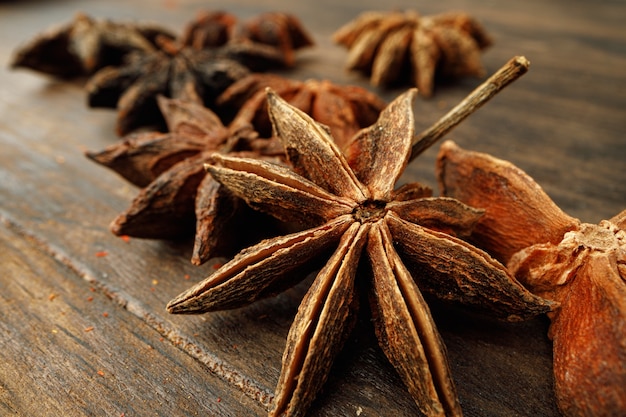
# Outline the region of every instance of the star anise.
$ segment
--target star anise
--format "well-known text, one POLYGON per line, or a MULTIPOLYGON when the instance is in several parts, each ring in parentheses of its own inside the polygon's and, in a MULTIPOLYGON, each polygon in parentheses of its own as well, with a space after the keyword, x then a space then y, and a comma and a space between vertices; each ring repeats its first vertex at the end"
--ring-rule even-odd
POLYGON ((334 41, 348 48, 349 52, 347 63, 349 69, 362 71, 370 75, 371 85, 382 86, 410 82, 417 86, 421 95, 428 98, 432 95, 436 78, 457 78, 467 76, 482 77, 485 72, 480 59, 481 51, 493 43, 483 26, 466 13, 458 12, 444 13, 432 16, 422 16, 415 11, 393 12, 365 12, 336 31, 333 36, 334 41))
POLYGON ((288 66, 293 66, 295 63, 295 51, 307 47, 313 46, 314 42, 312 38, 306 31, 298 18, 292 14, 280 12, 265 12, 251 18, 244 22, 238 29, 237 36, 260 43, 275 46, 281 50, 288 66))
POLYGON ((317 80, 311 79, 304 82, 285 78, 275 74, 252 74, 235 82, 220 95, 216 101, 216 108, 228 118, 236 112, 232 125, 252 124, 262 137, 270 137, 272 128, 267 110, 265 88, 269 87, 289 103, 303 111, 319 122, 327 126, 337 144, 342 148, 345 144, 357 131, 374 123, 377 119, 380 112, 386 105, 385 101, 372 92, 357 86, 344 86, 335 84, 327 80, 317 80))
POLYGON ((196 237, 192 261, 198 265, 212 256, 230 254, 244 245, 258 240, 263 231, 258 225, 265 225, 269 228, 273 223, 266 220, 259 222, 259 215, 229 193, 204 170, 203 165, 213 151, 279 160, 283 152, 272 139, 261 139, 248 125, 232 129, 225 127, 213 112, 197 103, 176 99, 170 99, 160 96, 157 100, 169 127, 169 133, 145 132, 128 135, 124 140, 99 152, 88 152, 87 157, 115 171, 130 182, 142 188, 128 209, 117 217, 111 224, 113 234, 147 238, 168 239, 187 235, 195 229, 196 237))
POLYGON ((450 141, 442 145, 438 160, 439 178, 444 192, 474 206, 485 208, 485 215, 479 221, 472 234, 472 240, 505 263, 516 278, 536 294, 559 302, 561 306, 550 313, 551 323, 549 334, 553 341, 554 372, 558 405, 566 416, 621 416, 626 408, 626 210, 609 220, 603 220, 598 225, 586 224, 562 212, 533 179, 512 164, 485 154, 463 150, 450 141))
POLYGON ((380 345, 424 413, 431 416, 460 415, 461 411, 443 344, 420 290, 424 289, 448 300, 456 300, 485 310, 500 318, 520 319, 548 311, 551 305, 527 291, 509 275, 504 267, 485 253, 449 233, 464 235, 469 232, 482 213, 453 199, 430 197, 429 191, 416 182, 393 189, 413 153, 414 115, 411 105, 417 90, 411 90, 396 99, 383 111, 375 124, 360 131, 348 146, 361 157, 350 166, 326 129, 273 93, 268 91, 269 113, 277 136, 281 139, 293 169, 263 161, 215 154, 207 166, 213 178, 254 207, 285 221, 301 221, 318 225, 295 233, 266 240, 241 252, 212 275, 170 302, 167 307, 171 313, 199 313, 242 306, 284 290, 321 260, 330 255, 302 302, 289 333, 271 416, 294 416, 303 414, 325 381, 332 361, 341 348, 353 325, 358 302, 357 288, 367 289, 371 300, 373 317, 380 345), (369 261, 361 262, 362 253, 369 261))
POLYGON ((84 75, 89 75, 107 65, 117 65, 121 63, 125 55, 132 51, 150 52, 156 50, 156 37, 174 38, 172 32, 158 25, 145 22, 128 23, 111 21, 106 19, 95 19, 83 13, 77 13, 71 22, 51 29, 31 40, 16 51, 10 65, 14 68, 27 68, 57 77, 68 78, 84 75))
POLYGON ((247 75, 251 71, 261 71, 285 65, 285 58, 278 48, 245 40, 231 41, 221 44, 222 37, 228 30, 228 21, 223 13, 214 13, 206 15, 199 15, 198 20, 190 22, 182 36, 175 40, 157 37, 157 50, 145 52, 139 51, 127 56, 127 61, 121 66, 104 68, 96 73, 87 83, 88 102, 91 107, 108 107, 117 108, 118 112, 117 131, 121 136, 140 126, 154 124, 160 119, 156 101, 158 95, 196 100, 210 106, 215 98, 234 81, 247 75))
POLYGON ((230 13, 223 11, 211 11, 203 10, 198 12, 196 18, 187 24, 181 38, 181 43, 192 47, 196 49, 202 49, 208 47, 216 47, 224 45, 233 38, 237 23, 237 17, 230 13))

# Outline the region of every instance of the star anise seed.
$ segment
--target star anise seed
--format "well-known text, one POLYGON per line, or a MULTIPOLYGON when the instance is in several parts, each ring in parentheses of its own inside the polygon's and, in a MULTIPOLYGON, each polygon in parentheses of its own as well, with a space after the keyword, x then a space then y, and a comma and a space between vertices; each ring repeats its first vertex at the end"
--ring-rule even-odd
POLYGON ((288 104, 274 93, 268 91, 268 108, 275 132, 282 142, 293 169, 263 161, 214 154, 207 167, 214 179, 256 208, 285 220, 313 220, 319 225, 303 231, 270 239, 244 250, 210 276, 170 302, 167 307, 171 313, 199 313, 242 306, 284 290, 331 253, 302 302, 289 332, 282 369, 273 403, 272 416, 303 415, 326 379, 332 362, 352 328, 357 307, 356 280, 366 280, 357 287, 369 288, 377 334, 381 347, 402 378, 422 411, 429 416, 462 415, 444 348, 420 289, 426 288, 438 296, 478 307, 502 318, 521 319, 548 311, 551 304, 531 294, 510 276, 504 267, 484 252, 441 230, 468 232, 482 213, 450 198, 421 197, 427 193, 420 184, 393 189, 413 153, 414 115, 411 105, 417 90, 410 90, 389 104, 374 125, 357 134, 352 144, 368 154, 369 165, 350 166, 326 130, 304 113, 288 104), (370 264, 360 262, 362 254, 366 254, 370 264))
POLYGON ((131 23, 119 22, 103 19, 95 19, 83 13, 77 13, 71 22, 51 29, 39 35, 18 49, 12 58, 11 67, 16 68, 27 68, 57 77, 68 78, 85 75, 89 75, 102 68, 109 65, 118 65, 129 52, 134 51, 150 52, 156 50, 156 37, 174 38, 172 32, 165 28, 152 23, 142 22, 131 23))
POLYGON ((257 224, 274 225, 270 220, 259 221, 259 214, 250 209, 207 174, 203 167, 211 153, 217 151, 277 160, 283 155, 274 153, 275 147, 270 139, 260 139, 249 126, 233 130, 223 126, 220 120, 213 112, 194 102, 166 98, 161 96, 157 100, 169 127, 169 133, 151 132, 131 134, 122 141, 99 152, 88 152, 87 157, 113 170, 132 183, 142 188, 128 209, 114 220, 111 227, 114 234, 145 238, 168 239, 186 235, 195 229, 196 242, 194 247, 192 263, 199 264, 216 255, 227 255, 264 235, 257 224), (250 233, 234 233, 235 220, 239 229, 250 233))
POLYGON ((554 371, 558 404, 565 416, 604 416, 621 415, 626 409, 626 210, 609 220, 604 220, 598 225, 586 224, 562 212, 533 179, 511 163, 480 153, 463 150, 450 141, 442 145, 438 159, 439 178, 444 193, 486 210, 472 234, 472 240, 505 263, 513 275, 535 294, 558 302, 561 306, 549 314, 551 321, 549 334, 553 341, 554 371))
POLYGON ((436 78, 457 78, 467 76, 483 77, 485 72, 480 59, 480 51, 491 45, 492 40, 483 27, 467 13, 457 12, 444 13, 432 16, 422 16, 413 10, 403 12, 365 12, 336 31, 333 36, 335 42, 349 48, 347 67, 370 74, 370 83, 376 86, 385 86, 401 83, 412 82, 424 97, 432 96, 436 78))
POLYGON ((235 82, 222 93, 216 101, 216 108, 227 117, 236 112, 232 125, 245 124, 252 124, 262 137, 271 137, 272 129, 267 110, 265 89, 269 87, 289 103, 310 115, 313 119, 329 128, 334 139, 341 149, 359 130, 374 123, 387 103, 375 94, 361 87, 337 85, 327 80, 318 80, 310 79, 304 82, 290 79, 274 74, 252 74, 235 82))

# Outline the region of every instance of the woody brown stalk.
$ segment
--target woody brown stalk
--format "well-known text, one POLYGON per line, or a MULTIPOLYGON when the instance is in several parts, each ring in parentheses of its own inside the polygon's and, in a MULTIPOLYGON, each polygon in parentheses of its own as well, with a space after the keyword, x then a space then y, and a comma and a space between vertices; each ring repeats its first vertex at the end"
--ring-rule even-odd
POLYGON ((466 118, 487 102, 503 89, 523 75, 527 72, 530 66, 530 62, 524 56, 516 56, 511 59, 501 68, 478 87, 456 106, 429 128, 414 137, 411 155, 411 159, 415 158, 439 140, 466 118))

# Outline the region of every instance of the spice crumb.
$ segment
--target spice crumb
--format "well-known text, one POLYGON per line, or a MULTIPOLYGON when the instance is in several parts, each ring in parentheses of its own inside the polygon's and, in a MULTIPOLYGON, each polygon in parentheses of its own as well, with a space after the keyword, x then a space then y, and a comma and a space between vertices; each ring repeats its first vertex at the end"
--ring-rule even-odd
POLYGON ((90 302, 93 301, 94 297, 93 299, 93 296, 90 296, 86 298, 86 301, 90 302))
POLYGON ((85 332, 90 332, 94 330, 94 326, 90 326, 84 329, 85 332))
POLYGON ((123 240, 123 241, 127 243, 130 242, 130 236, 126 235, 123 235, 119 237, 123 240))
POLYGON ((105 257, 109 254, 108 253, 107 251, 99 251, 95 253, 95 256, 98 257, 105 257))
POLYGON ((102 315, 103 317, 107 318, 109 316, 108 312, 103 312, 102 315))
POLYGON ((98 370, 97 373, 98 375, 104 377, 105 375, 104 371, 100 370, 98 370))
POLYGON ((48 297, 49 302, 50 301, 52 301, 59 295, 55 293, 51 293, 48 297))

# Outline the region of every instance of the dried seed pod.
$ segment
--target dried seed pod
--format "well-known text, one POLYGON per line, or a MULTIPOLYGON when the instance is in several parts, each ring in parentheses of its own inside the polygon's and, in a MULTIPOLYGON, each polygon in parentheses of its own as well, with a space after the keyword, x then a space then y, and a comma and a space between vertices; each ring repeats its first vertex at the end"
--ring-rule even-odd
POLYGON ((217 96, 233 82, 246 76, 252 71, 262 71, 285 66, 285 57, 279 48, 242 38, 234 38, 234 16, 224 12, 206 12, 200 14, 185 27, 182 35, 175 39, 159 37, 153 50, 135 52, 129 56, 123 65, 105 68, 96 73, 86 84, 89 106, 118 108, 117 133, 124 135, 141 126, 158 124, 161 120, 155 98, 159 95, 196 101, 210 107, 217 96))
POLYGON ((234 117, 233 125, 252 124, 261 136, 268 137, 273 133, 267 110, 265 89, 269 87, 288 102, 311 116, 314 120, 327 126, 340 147, 344 146, 347 142, 359 130, 374 123, 386 103, 374 93, 357 86, 341 86, 326 80, 317 80, 311 79, 304 82, 289 79, 273 74, 252 74, 232 84, 216 101, 216 107, 227 117, 234 117))
POLYGON ((272 139, 262 139, 248 126, 235 130, 225 127, 213 112, 194 102, 166 98, 161 96, 158 100, 160 108, 168 124, 169 133, 147 132, 129 135, 122 141, 99 152, 88 152, 87 157, 115 171, 132 183, 142 188, 130 207, 116 218, 111 225, 112 233, 137 237, 166 239, 189 235, 195 230, 195 244, 191 262, 201 264, 213 256, 231 254, 243 245, 260 239, 275 223, 267 219, 259 220, 259 214, 251 210, 206 173, 203 164, 208 161, 213 152, 221 152, 280 161, 282 154, 274 153, 276 148, 272 139), (234 232, 234 226, 245 233, 234 232))
POLYGON ((480 51, 491 45, 492 40, 483 27, 467 13, 453 12, 430 16, 422 16, 413 10, 404 12, 365 12, 335 32, 333 36, 334 41, 348 48, 349 52, 347 68, 362 71, 370 75, 370 82, 376 86, 412 83, 417 86, 422 96, 429 97, 433 94, 436 77, 453 78, 468 76, 482 77, 485 73, 480 57, 480 51))
POLYGON ((57 77, 66 78, 89 75, 102 68, 109 65, 119 65, 127 54, 134 51, 150 52, 156 50, 156 37, 163 37, 172 39, 176 36, 167 29, 156 24, 144 22, 118 22, 110 20, 93 18, 83 13, 77 13, 71 22, 48 30, 30 41, 21 47, 15 52, 10 65, 14 68, 27 68, 57 77))
POLYGON ((533 179, 512 164, 485 154, 463 150, 450 141, 442 145, 438 160, 439 180, 444 193, 468 203, 485 209, 485 216, 479 220, 471 236, 472 240, 507 264, 511 273, 534 293, 559 303, 560 307, 550 314, 552 322, 549 335, 553 340, 554 371, 558 404, 565 415, 572 416, 620 415, 626 408, 626 210, 609 220, 604 220, 598 225, 585 224, 561 211, 533 179))
POLYGON ((386 107, 375 124, 357 133, 348 146, 356 148, 368 163, 350 165, 334 141, 328 130, 270 90, 268 94, 268 108, 274 131, 281 141, 292 169, 253 159, 214 154, 207 166, 213 178, 255 208, 284 220, 317 223, 306 230, 269 239, 242 251, 212 275, 172 300, 167 307, 171 313, 194 314, 242 306, 282 291, 317 265, 321 259, 328 259, 304 298, 289 333, 280 376, 270 416, 295 416, 304 414, 327 378, 331 365, 352 327, 357 308, 357 288, 367 288, 371 302, 377 337, 384 352, 403 380, 422 412, 429 416, 457 416, 462 415, 443 344, 420 292, 424 288, 438 296, 481 308, 500 318, 519 319, 549 311, 551 303, 531 294, 509 275, 505 267, 484 252, 442 230, 466 234, 482 213, 448 198, 425 197, 429 192, 417 184, 394 189, 413 153, 414 114, 411 104, 416 94, 415 89, 403 94, 386 107), (356 274, 367 270, 362 286, 354 286, 356 274), (370 262, 359 262, 364 255, 370 262))
POLYGON ((287 66, 293 66, 295 63, 295 51, 302 48, 313 46, 314 44, 313 38, 306 31, 298 18, 291 14, 279 12, 266 12, 258 15, 242 23, 240 27, 237 35, 249 40, 263 44, 270 45, 279 48, 284 55, 287 66))

